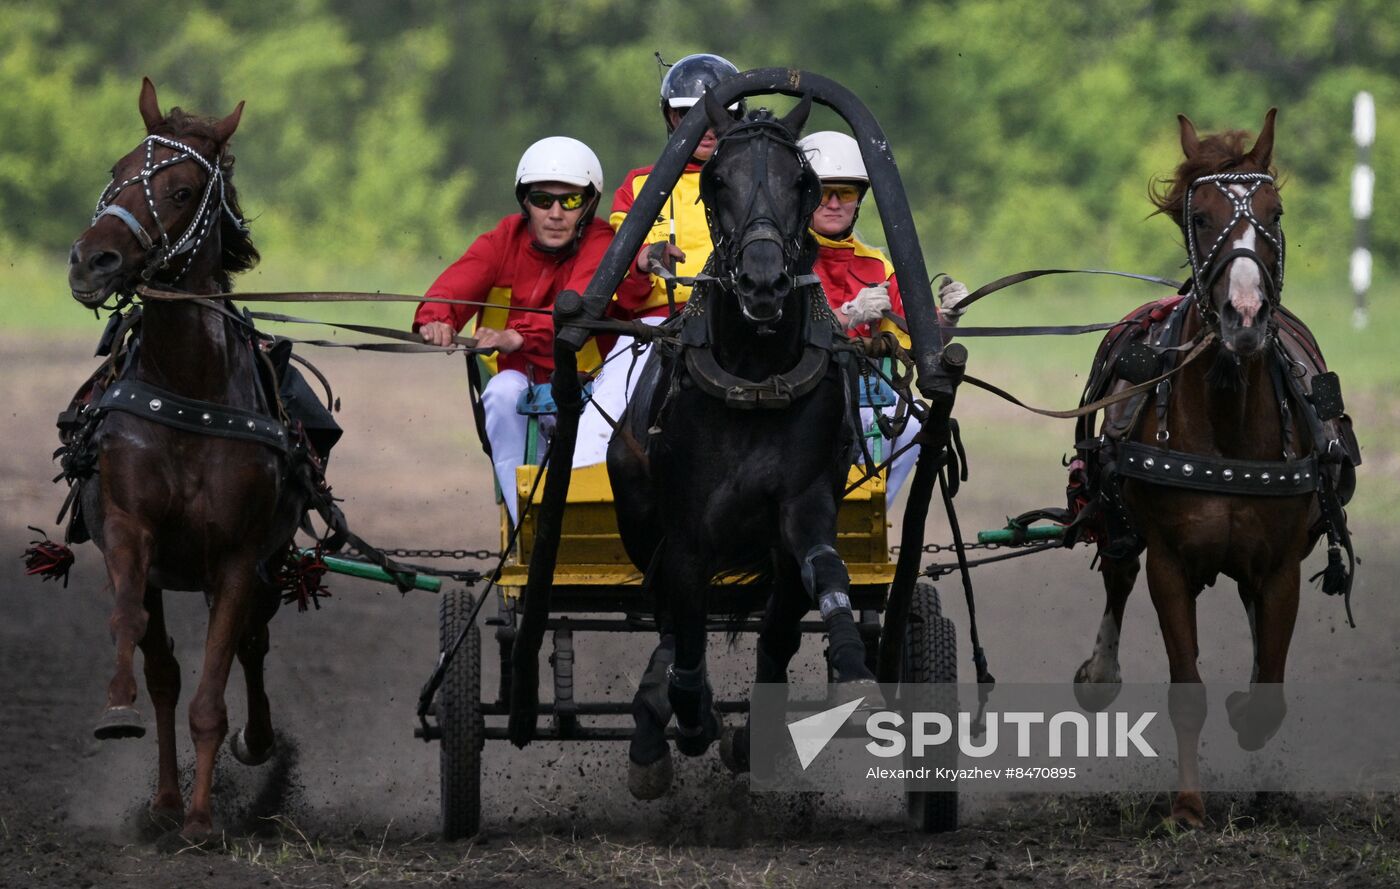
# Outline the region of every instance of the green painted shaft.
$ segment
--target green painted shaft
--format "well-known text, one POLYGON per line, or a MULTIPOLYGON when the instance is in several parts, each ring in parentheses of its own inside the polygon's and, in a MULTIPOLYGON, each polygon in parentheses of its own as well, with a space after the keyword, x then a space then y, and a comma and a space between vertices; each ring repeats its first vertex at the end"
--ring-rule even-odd
MULTIPOLYGON (((324 555, 323 559, 328 569, 336 573, 387 583, 394 583, 390 575, 378 566, 336 556, 324 555)), ((441 592, 442 581, 440 578, 418 574, 413 588, 435 593, 441 592)), ((313 551, 309 549, 304 549, 300 551, 304 555, 310 555, 313 551)))
MULTIPOLYGON (((1033 541, 1053 540, 1062 538, 1065 530, 1063 526, 1053 525, 1033 526, 1026 529, 1024 540, 1033 541)), ((978 531, 977 539, 978 543, 1010 544, 1015 541, 1014 533, 1010 528, 978 531)))

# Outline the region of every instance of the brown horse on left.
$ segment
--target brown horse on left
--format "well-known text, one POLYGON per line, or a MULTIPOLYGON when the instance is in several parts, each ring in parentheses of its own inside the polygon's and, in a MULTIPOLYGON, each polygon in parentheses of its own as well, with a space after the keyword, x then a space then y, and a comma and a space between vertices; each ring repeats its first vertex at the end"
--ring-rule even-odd
MULTIPOLYGON (((258 764, 273 754, 274 734, 263 679, 263 660, 269 646, 268 624, 281 599, 257 567, 289 546, 305 498, 286 481, 285 453, 267 444, 171 428, 128 411, 107 412, 95 437, 99 474, 83 487, 80 507, 88 529, 104 556, 115 606, 109 622, 117 656, 105 707, 94 733, 102 739, 144 736, 133 663, 139 645, 160 746, 158 780, 150 811, 181 826, 180 835, 194 839, 213 833, 211 794, 217 750, 229 731, 224 694, 235 655, 243 666, 248 691, 248 724, 230 740, 236 758, 258 764), (188 710, 197 759, 193 791, 186 809, 177 774, 175 720, 181 677, 163 612, 163 589, 204 591, 210 611, 202 674, 188 710)), ((138 104, 148 137, 116 163, 92 224, 73 244, 69 262, 69 282, 74 299, 89 309, 131 294, 139 283, 196 294, 228 292, 231 274, 251 268, 259 259, 239 212, 228 145, 241 117, 243 103, 221 120, 196 117, 176 108, 162 115, 153 84, 145 79, 138 104)), ((255 370, 259 357, 250 327, 233 318, 225 303, 145 301, 133 369, 114 389, 129 379, 216 409, 270 414, 255 370)))

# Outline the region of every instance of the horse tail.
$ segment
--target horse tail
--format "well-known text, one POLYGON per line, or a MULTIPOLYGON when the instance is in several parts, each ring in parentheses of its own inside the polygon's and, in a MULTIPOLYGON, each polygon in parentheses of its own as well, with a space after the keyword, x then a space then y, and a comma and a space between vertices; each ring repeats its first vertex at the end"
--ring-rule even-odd
POLYGON ((726 587, 733 590, 734 598, 726 622, 727 641, 731 646, 735 643, 747 620, 756 612, 765 609, 776 588, 776 571, 771 556, 751 563, 735 567, 723 572, 726 587))

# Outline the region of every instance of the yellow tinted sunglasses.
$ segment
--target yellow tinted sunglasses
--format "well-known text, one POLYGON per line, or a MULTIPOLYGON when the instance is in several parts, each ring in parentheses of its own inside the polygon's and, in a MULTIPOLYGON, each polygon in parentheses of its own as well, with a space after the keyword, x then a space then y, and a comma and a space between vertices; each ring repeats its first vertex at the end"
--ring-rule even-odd
POLYGON ((840 184, 842 185, 823 185, 821 192, 821 203, 826 204, 833 195, 843 204, 849 204, 857 201, 861 194, 861 189, 854 185, 840 184))
POLYGON ((526 200, 535 207, 544 210, 550 209, 555 201, 559 202, 564 210, 569 211, 577 210, 584 205, 586 197, 583 192, 573 192, 561 194, 557 194, 541 190, 533 190, 526 195, 526 200))

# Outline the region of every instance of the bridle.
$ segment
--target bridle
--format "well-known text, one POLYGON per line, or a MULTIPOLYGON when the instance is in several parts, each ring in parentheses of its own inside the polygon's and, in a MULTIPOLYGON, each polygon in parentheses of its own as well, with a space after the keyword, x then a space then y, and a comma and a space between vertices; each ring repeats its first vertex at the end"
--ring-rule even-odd
POLYGON ((169 268, 171 261, 182 255, 189 254, 174 281, 187 273, 200 247, 208 237, 220 215, 225 215, 242 231, 246 231, 246 222, 228 205, 225 195, 222 156, 212 163, 187 144, 167 137, 151 135, 144 140, 145 156, 142 168, 134 175, 118 183, 115 179, 105 187, 98 201, 92 220, 93 225, 104 216, 112 216, 123 222, 148 254, 139 274, 142 281, 151 282, 159 272, 169 268), (186 161, 194 161, 208 174, 198 210, 183 233, 172 239, 157 211, 151 184, 156 173, 186 161), (158 237, 153 237, 129 211, 113 202, 121 192, 136 183, 141 183, 147 207, 158 230, 158 237), (157 145, 177 152, 174 156, 158 161, 153 158, 157 145))
POLYGON ((1264 173, 1223 172, 1200 177, 1192 181, 1186 192, 1182 218, 1197 308, 1203 318, 1212 323, 1218 320, 1210 295, 1211 288, 1233 260, 1244 257, 1259 266, 1267 300, 1272 308, 1280 303, 1283 284, 1285 247, 1281 227, 1277 235, 1255 217, 1252 207, 1253 198, 1261 186, 1275 184, 1274 176, 1264 173), (1230 202, 1233 212, 1208 250, 1202 256, 1191 209, 1196 190, 1204 185, 1212 185, 1230 202), (1220 250, 1241 218, 1245 220, 1274 247, 1276 254, 1275 268, 1271 271, 1254 250, 1238 246, 1222 254, 1220 250), (1246 186, 1242 195, 1230 189, 1231 184, 1246 186))
POLYGON ((783 254, 783 268, 791 286, 799 286, 810 276, 796 277, 793 270, 802 251, 808 220, 816 208, 820 193, 820 181, 806 157, 784 127, 770 118, 759 117, 739 124, 718 138, 714 153, 701 171, 700 192, 712 241, 716 278, 733 286, 744 249, 760 241, 770 241, 778 245, 783 254), (791 150, 801 165, 803 182, 800 211, 792 231, 785 231, 773 214, 778 205, 770 182, 767 151, 760 152, 752 189, 734 237, 721 226, 715 210, 715 168, 726 143, 745 142, 755 139, 767 139, 791 150), (760 208, 759 195, 764 197, 764 205, 760 208))

